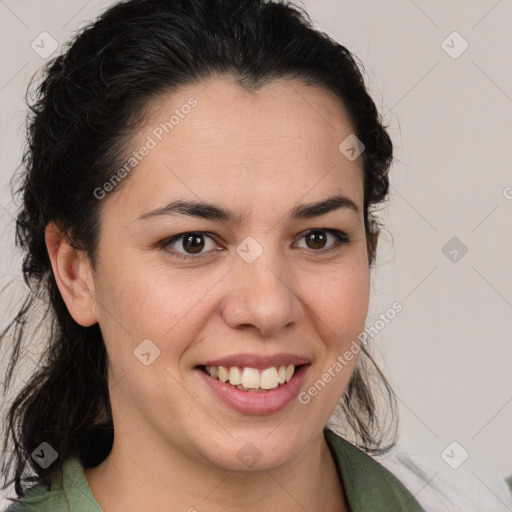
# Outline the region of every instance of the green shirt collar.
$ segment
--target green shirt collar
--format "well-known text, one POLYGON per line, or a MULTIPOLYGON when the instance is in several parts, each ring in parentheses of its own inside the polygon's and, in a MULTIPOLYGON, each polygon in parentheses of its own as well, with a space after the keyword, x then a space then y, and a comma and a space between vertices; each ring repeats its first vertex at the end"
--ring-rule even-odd
POLYGON ((425 512, 413 496, 393 474, 376 461, 326 427, 323 433, 335 461, 348 503, 352 512, 425 512))

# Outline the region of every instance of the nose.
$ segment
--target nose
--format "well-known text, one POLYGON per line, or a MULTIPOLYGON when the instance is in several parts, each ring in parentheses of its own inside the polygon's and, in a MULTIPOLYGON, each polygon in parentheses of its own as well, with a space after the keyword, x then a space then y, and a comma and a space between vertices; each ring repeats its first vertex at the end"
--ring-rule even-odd
POLYGON ((226 296, 222 303, 222 312, 224 320, 229 327, 236 329, 245 329, 254 328, 261 336, 273 336, 282 329, 299 323, 303 315, 303 306, 295 290, 297 283, 291 271, 285 269, 285 263, 282 256, 265 250, 254 262, 248 263, 241 258, 237 257, 233 269, 229 274, 230 280, 228 284, 226 296))

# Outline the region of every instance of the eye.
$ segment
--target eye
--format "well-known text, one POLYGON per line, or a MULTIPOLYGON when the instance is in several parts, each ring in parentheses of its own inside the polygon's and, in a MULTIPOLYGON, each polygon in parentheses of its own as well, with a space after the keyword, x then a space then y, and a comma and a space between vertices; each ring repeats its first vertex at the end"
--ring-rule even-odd
MULTIPOLYGON (((219 252, 221 250, 209 234, 202 232, 185 232, 164 241, 160 244, 161 248, 169 252, 171 256, 183 259, 197 259, 215 250, 216 247, 219 252), (208 244, 206 240, 210 240, 211 245, 210 250, 204 250, 208 244)), ((323 254, 337 249, 341 246, 349 242, 348 238, 343 232, 332 229, 311 229, 300 237, 306 240, 306 249, 310 249, 315 252, 323 254), (329 236, 335 241, 325 249, 329 236)))
POLYGON ((197 255, 201 255, 205 253, 201 251, 206 247, 206 239, 209 239, 213 243, 213 248, 217 247, 211 236, 202 232, 187 232, 175 236, 163 242, 162 248, 166 249, 170 247, 172 248, 173 256, 185 259, 197 259, 197 255), (180 252, 177 247, 181 247, 185 252, 180 252))
POLYGON ((305 239, 307 244, 306 248, 312 249, 316 252, 320 252, 325 253, 338 248, 342 245, 349 242, 348 238, 344 232, 332 229, 313 229, 302 235, 301 239, 305 239), (328 239, 328 235, 334 238, 334 243, 326 249, 324 249, 328 239))

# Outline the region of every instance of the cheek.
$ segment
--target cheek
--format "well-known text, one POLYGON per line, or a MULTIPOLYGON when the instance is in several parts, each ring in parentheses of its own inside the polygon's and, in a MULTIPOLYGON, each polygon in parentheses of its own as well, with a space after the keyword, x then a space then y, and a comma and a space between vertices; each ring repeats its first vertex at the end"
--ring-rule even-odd
POLYGON ((312 275, 305 284, 310 291, 307 295, 311 309, 318 322, 318 330, 323 333, 323 339, 336 344, 340 349, 363 331, 368 311, 369 299, 369 288, 370 284, 368 267, 363 265, 347 266, 333 270, 328 277, 322 280, 312 275))
POLYGON ((175 357, 183 352, 201 328, 198 314, 205 311, 201 302, 221 276, 208 274, 201 278, 191 272, 187 273, 170 272, 167 265, 146 263, 141 259, 125 257, 117 260, 103 266, 99 289, 100 307, 100 324, 106 343, 112 346, 122 343, 128 355, 145 339, 151 339, 162 352, 162 356, 175 357))
POLYGON ((311 374, 308 384, 299 397, 299 402, 307 407, 314 408, 313 416, 327 422, 342 397, 351 378, 359 355, 359 335, 363 332, 368 311, 369 295, 369 271, 367 266, 356 264, 352 266, 345 265, 332 272, 329 278, 323 281, 323 286, 316 288, 317 292, 309 297, 316 323, 315 328, 321 339, 322 347, 315 372, 311 374))

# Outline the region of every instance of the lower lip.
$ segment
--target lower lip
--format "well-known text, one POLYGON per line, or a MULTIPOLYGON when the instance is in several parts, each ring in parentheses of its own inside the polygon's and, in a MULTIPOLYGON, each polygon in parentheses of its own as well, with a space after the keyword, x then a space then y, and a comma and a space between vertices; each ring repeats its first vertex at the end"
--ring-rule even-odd
POLYGON ((263 392, 258 392, 244 391, 237 388, 212 377, 203 371, 197 368, 196 370, 217 396, 222 402, 237 411, 244 414, 261 415, 274 413, 284 408, 294 400, 298 395, 304 378, 310 364, 300 366, 289 381, 275 389, 263 392))

